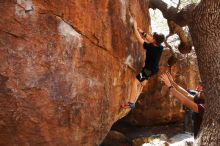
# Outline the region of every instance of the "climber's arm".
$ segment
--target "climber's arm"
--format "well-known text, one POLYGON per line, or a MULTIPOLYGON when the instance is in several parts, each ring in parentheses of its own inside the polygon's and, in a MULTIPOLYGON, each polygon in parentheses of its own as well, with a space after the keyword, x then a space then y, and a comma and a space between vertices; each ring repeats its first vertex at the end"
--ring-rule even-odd
POLYGON ((186 90, 176 83, 175 82, 173 79, 173 78, 170 73, 167 72, 167 75, 173 87, 179 92, 191 100, 195 99, 194 98, 194 96, 193 96, 186 91, 188 90, 186 90))
POLYGON ((189 93, 183 88, 174 82, 171 83, 176 90, 188 98, 188 99, 193 100, 194 98, 194 96, 193 96, 189 93))
POLYGON ((134 31, 135 35, 138 40, 138 42, 142 44, 143 46, 144 42, 144 38, 143 40, 142 37, 141 38, 139 31, 138 33, 137 23, 138 22, 134 21, 134 31))
POLYGON ((153 43, 154 39, 153 41, 153 36, 150 34, 146 34, 146 41, 149 43, 153 43))
POLYGON ((137 29, 139 33, 140 34, 147 40, 144 40, 148 43, 153 43, 153 36, 152 35, 145 32, 139 28, 137 28, 137 29))
POLYGON ((180 100, 181 103, 189 108, 193 111, 196 112, 198 112, 198 105, 194 102, 179 92, 174 88, 171 88, 170 90, 171 92, 174 96, 175 97, 180 100))
POLYGON ((162 76, 161 74, 161 79, 165 84, 165 85, 169 87, 170 90, 174 96, 175 97, 180 100, 180 102, 195 112, 198 112, 198 105, 191 100, 189 99, 178 91, 177 90, 171 83, 167 74, 163 74, 162 76))

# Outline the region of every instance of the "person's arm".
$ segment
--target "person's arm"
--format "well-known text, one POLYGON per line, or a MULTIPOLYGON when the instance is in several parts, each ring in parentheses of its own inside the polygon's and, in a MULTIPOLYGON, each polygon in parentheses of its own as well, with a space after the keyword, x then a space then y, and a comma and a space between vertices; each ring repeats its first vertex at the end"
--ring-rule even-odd
POLYGON ((138 27, 137 28, 138 32, 142 34, 146 34, 143 30, 138 27))
POLYGON ((169 79, 173 87, 179 92, 191 100, 195 99, 194 98, 194 96, 193 96, 186 91, 188 90, 186 90, 180 86, 176 83, 175 82, 173 79, 173 78, 169 72, 167 72, 168 79, 169 79))
POLYGON ((177 89, 173 87, 169 79, 167 74, 163 74, 162 76, 161 74, 161 79, 165 84, 167 86, 171 89, 170 90, 174 96, 175 97, 179 100, 180 100, 181 103, 189 108, 195 112, 198 112, 198 105, 191 100, 189 99, 185 96, 176 90, 177 89))
POLYGON ((145 32, 141 29, 139 28, 137 28, 137 29, 140 35, 141 34, 146 40, 145 41, 149 43, 153 43, 153 36, 152 35, 145 32))
POLYGON ((142 44, 143 46, 144 42, 144 38, 143 40, 142 37, 141 38, 139 31, 138 33, 137 23, 134 19, 134 31, 135 35, 138 40, 138 42, 142 44))
POLYGON ((192 111, 197 112, 198 112, 198 105, 187 97, 182 94, 175 89, 176 88, 171 88, 170 90, 173 95, 178 99, 179 99, 181 103, 191 109, 192 111))

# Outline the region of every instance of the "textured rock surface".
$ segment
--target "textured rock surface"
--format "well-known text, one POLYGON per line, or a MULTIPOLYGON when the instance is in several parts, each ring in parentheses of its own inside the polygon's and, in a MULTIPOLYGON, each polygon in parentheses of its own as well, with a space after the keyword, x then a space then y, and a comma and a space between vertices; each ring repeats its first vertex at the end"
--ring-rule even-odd
POLYGON ((105 139, 101 145, 99 146, 124 146, 122 145, 127 146, 131 146, 132 144, 131 140, 123 134, 117 131, 111 130, 105 138, 105 139))
POLYGON ((61 146, 70 145, 75 146, 86 145, 90 146, 95 145, 99 145, 107 134, 114 122, 128 113, 128 110, 121 110, 120 105, 130 96, 130 92, 134 78, 136 73, 133 69, 139 72, 144 62, 144 50, 141 49, 133 35, 132 28, 130 22, 132 18, 129 14, 135 14, 138 24, 146 30, 149 25, 149 20, 147 11, 148 5, 147 1, 139 0, 42 0, 0 0, 0 63, 0 145, 8 146, 15 145, 21 146, 32 145, 30 146, 41 145, 61 146))
MULTIPOLYGON (((125 119, 127 121, 132 124, 138 125, 142 125, 146 126, 162 124, 179 121, 182 121, 183 113, 182 106, 177 99, 169 95, 169 90, 165 85, 160 82, 159 77, 160 74, 166 72, 166 70, 170 70, 167 66, 167 59, 169 58, 170 54, 169 50, 164 50, 160 64, 160 71, 158 75, 150 79, 147 85, 144 89, 138 100, 137 104, 137 108, 130 113, 125 119)), ((176 82, 187 89, 195 89, 198 84, 199 80, 199 75, 197 63, 197 60, 193 52, 188 55, 189 56, 178 54, 179 60, 171 69, 171 72, 176 82)))
MULTIPOLYGON (((0 145, 8 146, 15 145, 21 146, 50 145, 55 146, 76 145, 99 145, 107 134, 113 123, 127 114, 129 110, 121 110, 120 105, 130 98, 130 93, 136 73, 140 71, 144 61, 144 51, 138 44, 133 35, 131 24, 132 19, 131 14, 135 17, 140 27, 147 31, 149 25, 148 6, 148 1, 138 0, 61 0, 0 0, 0 59, 1 63, 0 68, 0 145)), ((158 81, 157 77, 153 77, 150 81, 143 94, 145 98, 141 99, 135 114, 131 120, 137 123, 148 124, 165 122, 179 119, 180 106, 176 106, 174 100, 170 98, 164 98, 168 91, 158 81)), ((178 73, 178 67, 174 67, 173 71, 178 73)), ((166 69, 162 65, 162 71, 166 69)), ((190 81, 194 81, 193 77, 190 81)))

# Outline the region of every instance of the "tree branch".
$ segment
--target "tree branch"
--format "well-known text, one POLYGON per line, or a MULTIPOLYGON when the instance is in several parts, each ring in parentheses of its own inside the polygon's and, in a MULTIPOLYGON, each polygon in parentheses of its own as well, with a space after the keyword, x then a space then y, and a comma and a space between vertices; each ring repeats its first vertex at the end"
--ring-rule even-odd
POLYGON ((177 3, 177 8, 178 10, 181 3, 181 0, 179 0, 178 5, 177 3))
POLYGON ((169 20, 175 21, 174 22, 182 27, 188 25, 186 24, 190 24, 192 20, 192 16, 191 13, 193 10, 195 6, 195 4, 190 4, 185 7, 179 11, 177 10, 179 9, 172 6, 170 8, 167 3, 166 3, 161 0, 152 0, 148 1, 150 2, 150 8, 155 9, 157 8, 158 9, 161 11, 164 17, 165 18, 169 20))
POLYGON ((179 37, 181 41, 181 42, 178 47, 178 50, 183 54, 189 53, 191 51, 192 45, 192 41, 189 36, 189 35, 186 34, 182 28, 184 26, 191 23, 192 18, 191 17, 191 13, 195 5, 196 4, 191 4, 187 6, 179 11, 178 12, 178 8, 180 4, 180 0, 177 6, 177 8, 171 7, 168 8, 168 4, 164 2, 161 0, 150 0, 150 7, 154 9, 157 8, 161 11, 165 19, 166 17, 167 21, 170 31, 169 36, 168 34, 167 38, 172 35, 176 33, 179 37))
POLYGON ((166 39, 174 34, 177 34, 179 37, 181 42, 178 47, 178 50, 183 54, 190 53, 190 52, 192 48, 192 41, 190 35, 187 35, 185 31, 184 32, 183 28, 178 25, 173 21, 171 21, 167 20, 167 21, 169 28, 170 33, 169 34, 166 38, 166 39))
POLYGON ((167 42, 167 40, 168 36, 164 42, 165 46, 170 49, 170 51, 172 55, 168 58, 167 63, 168 66, 171 67, 176 63, 178 59, 177 60, 177 56, 175 52, 172 48, 167 42))

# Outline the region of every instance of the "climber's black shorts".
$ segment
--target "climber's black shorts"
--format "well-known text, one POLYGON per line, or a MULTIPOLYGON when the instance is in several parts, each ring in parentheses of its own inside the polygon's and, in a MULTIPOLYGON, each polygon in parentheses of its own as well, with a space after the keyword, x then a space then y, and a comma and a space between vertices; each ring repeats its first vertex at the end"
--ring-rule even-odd
POLYGON ((143 70, 135 77, 141 82, 145 81, 143 80, 148 80, 151 76, 156 74, 158 72, 153 72, 150 70, 146 68, 141 69, 143 70))

